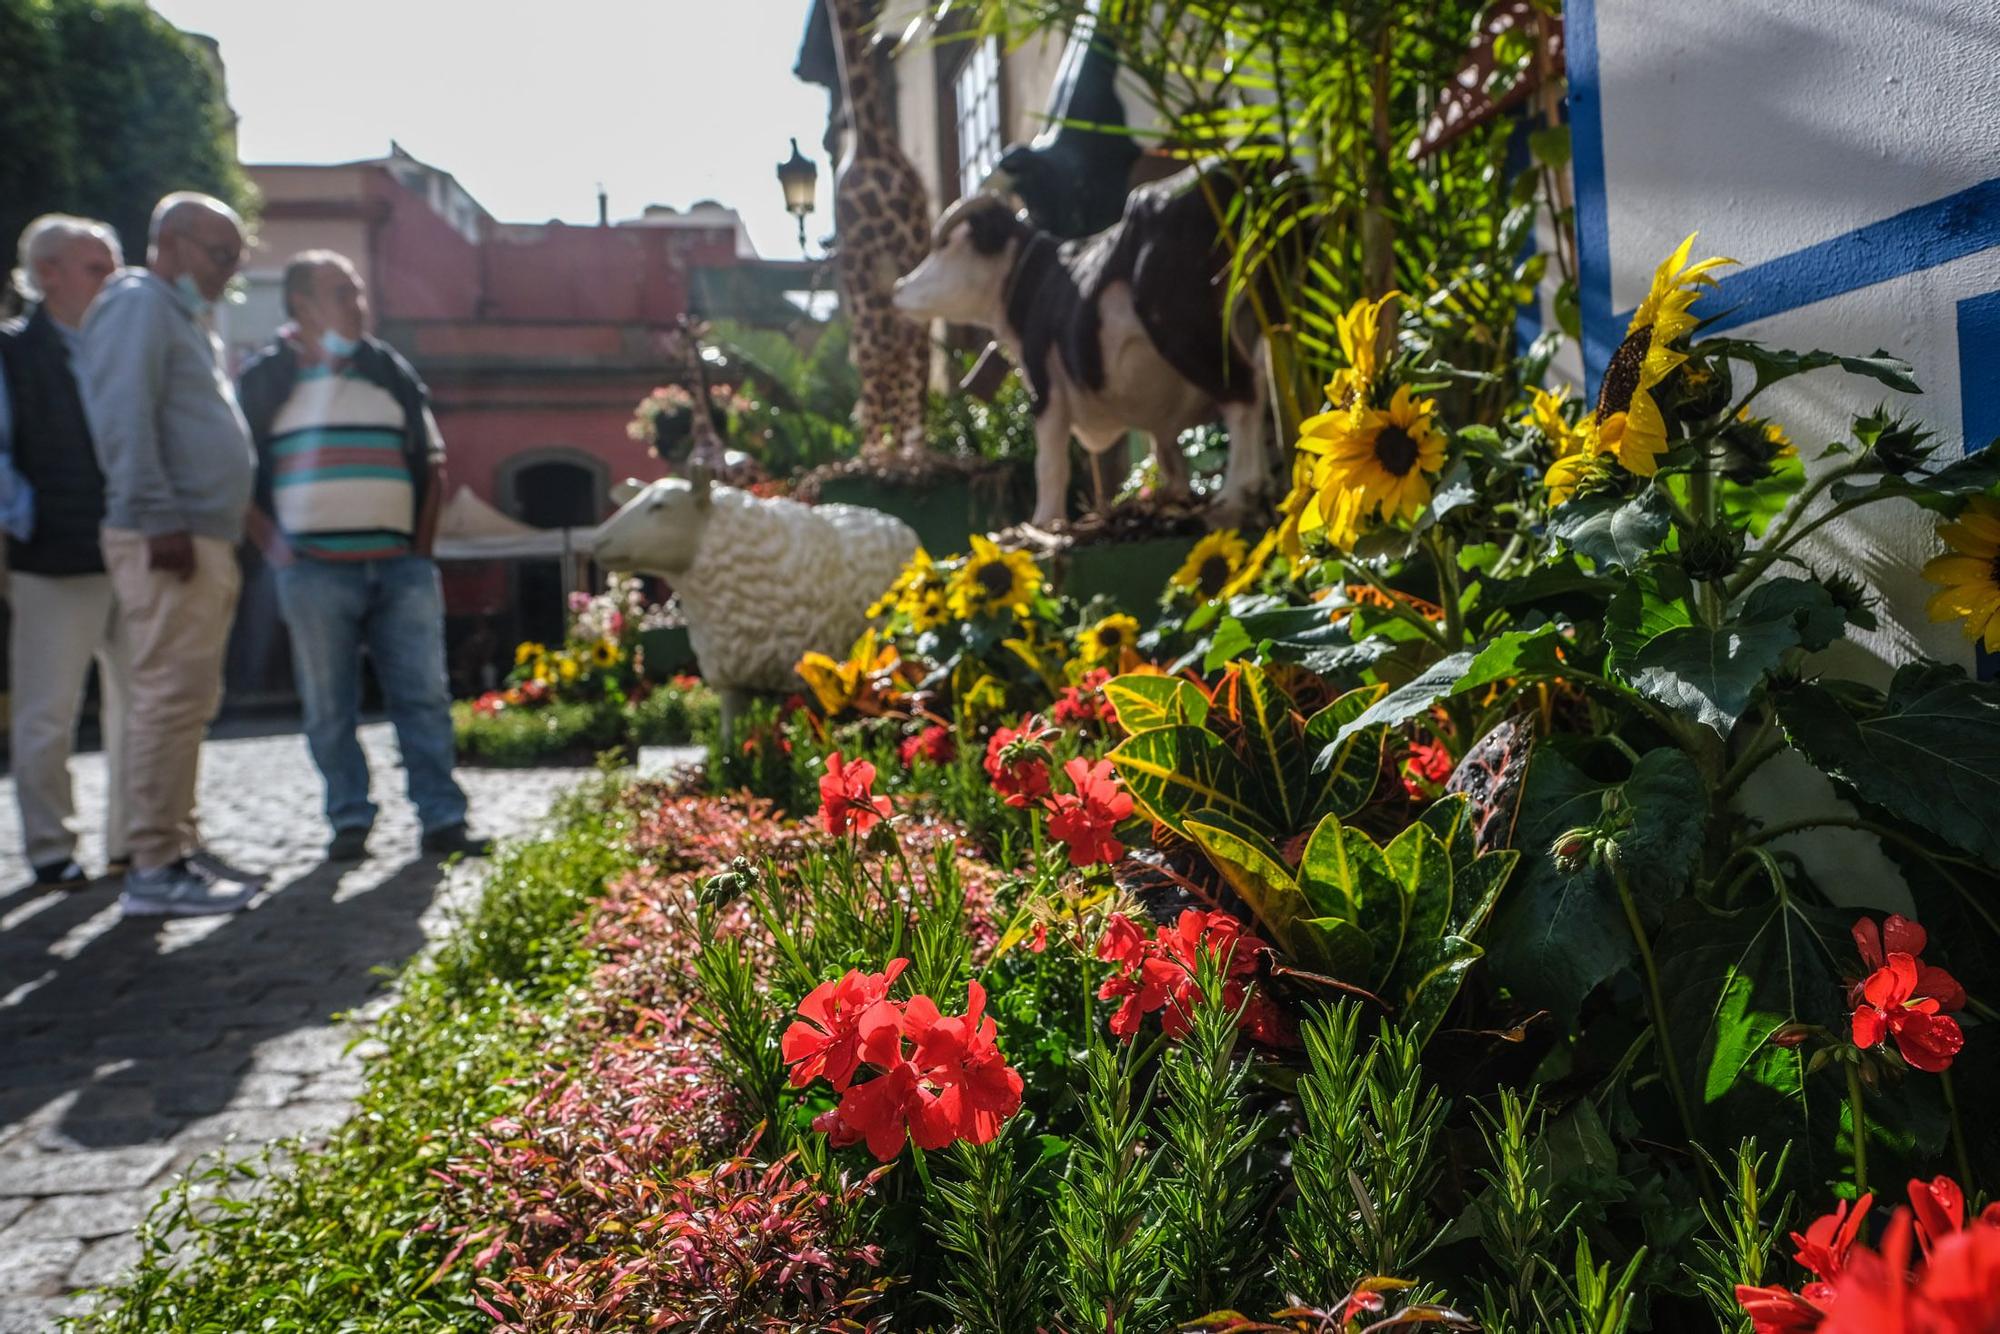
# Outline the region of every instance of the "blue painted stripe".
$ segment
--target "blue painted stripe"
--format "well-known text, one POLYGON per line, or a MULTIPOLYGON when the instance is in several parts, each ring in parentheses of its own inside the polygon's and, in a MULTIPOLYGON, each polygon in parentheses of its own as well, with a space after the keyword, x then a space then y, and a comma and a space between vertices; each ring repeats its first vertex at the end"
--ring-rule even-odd
POLYGON ((276 456, 296 455, 323 446, 402 450, 403 436, 393 430, 374 427, 320 427, 303 429, 272 438, 271 452, 276 456))
POLYGON ((320 468, 304 468, 276 475, 273 480, 275 486, 281 488, 309 483, 340 479, 360 479, 410 482, 408 470, 401 467, 380 467, 365 465, 345 465, 320 468))
POLYGON ((1600 377, 1619 343, 1621 324, 1612 314, 1612 281, 1598 39, 1594 0, 1569 0, 1564 7, 1564 36, 1578 251, 1578 289, 1586 399, 1594 402, 1600 377))
MULTIPOLYGON (((1956 309, 1961 415, 1965 452, 1970 453, 1993 446, 2000 438, 2000 291, 1959 300, 1956 309)), ((2000 675, 2000 656, 1986 652, 1982 645, 1975 649, 1975 670, 1980 679, 1991 680, 2000 675)))
POLYGON ((1709 332, 1725 330, 1951 262, 2000 245, 2000 177, 1743 270, 1725 273, 1701 302, 1707 310, 1726 312, 1707 326, 1709 332))

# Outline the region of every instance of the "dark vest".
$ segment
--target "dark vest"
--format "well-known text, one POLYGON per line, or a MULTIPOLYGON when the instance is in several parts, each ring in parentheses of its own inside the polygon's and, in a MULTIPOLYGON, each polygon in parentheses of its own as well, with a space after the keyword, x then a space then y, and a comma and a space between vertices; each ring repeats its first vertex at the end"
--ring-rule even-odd
POLYGON ((34 527, 30 543, 7 538, 8 563, 13 570, 38 575, 75 575, 105 571, 98 532, 105 514, 104 484, 63 337, 46 311, 38 307, 27 319, 0 326, 0 370, 5 374, 11 413, 13 465, 34 489, 34 527))

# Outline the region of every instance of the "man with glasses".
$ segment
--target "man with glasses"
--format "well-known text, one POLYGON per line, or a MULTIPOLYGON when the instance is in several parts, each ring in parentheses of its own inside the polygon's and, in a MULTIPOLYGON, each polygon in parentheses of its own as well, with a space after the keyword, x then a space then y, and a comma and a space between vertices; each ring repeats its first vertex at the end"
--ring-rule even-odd
POLYGON ((199 847, 194 817, 201 742, 220 699, 226 645, 242 579, 236 556, 254 483, 255 456, 213 326, 214 308, 242 259, 242 223, 226 204, 205 195, 181 192, 162 199, 150 219, 148 268, 124 270, 106 285, 87 315, 78 379, 105 486, 104 558, 119 603, 130 655, 130 713, 124 740, 130 869, 120 907, 127 916, 186 916, 228 912, 245 906, 262 886, 262 878, 231 871, 199 847))

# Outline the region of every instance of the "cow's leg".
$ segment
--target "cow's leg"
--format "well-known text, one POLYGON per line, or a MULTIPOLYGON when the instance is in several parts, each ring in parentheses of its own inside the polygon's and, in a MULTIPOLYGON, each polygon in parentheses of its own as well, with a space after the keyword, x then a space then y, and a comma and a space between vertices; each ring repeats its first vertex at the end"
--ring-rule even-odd
POLYGON ((1051 405, 1036 420, 1036 504, 1031 523, 1038 528, 1047 528, 1065 518, 1067 490, 1070 478, 1070 424, 1066 415, 1051 405))
POLYGON ((1157 498, 1166 503, 1185 503, 1190 497, 1190 474, 1186 456, 1181 447, 1177 436, 1164 433, 1148 433, 1159 476, 1157 498))
POLYGON ((1270 459, 1265 446, 1265 412, 1261 393, 1249 402, 1223 404, 1222 414, 1230 442, 1224 482, 1211 513, 1211 522, 1220 527, 1241 526, 1261 518, 1269 502, 1270 459))

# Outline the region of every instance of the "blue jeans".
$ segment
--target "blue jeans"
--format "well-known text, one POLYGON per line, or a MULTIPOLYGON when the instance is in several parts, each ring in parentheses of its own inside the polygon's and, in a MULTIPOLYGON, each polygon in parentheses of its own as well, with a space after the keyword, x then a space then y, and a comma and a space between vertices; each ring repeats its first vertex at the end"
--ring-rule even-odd
POLYGON ((369 828, 376 817, 366 760, 356 735, 361 691, 360 661, 365 646, 397 735, 410 798, 427 833, 464 822, 467 800, 452 774, 455 755, 443 632, 443 604, 437 567, 428 558, 413 556, 344 562, 300 557, 276 571, 279 604, 290 633, 295 679, 303 702, 307 743, 325 784, 325 816, 336 831, 369 828))

